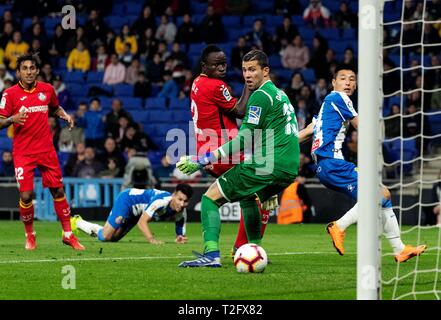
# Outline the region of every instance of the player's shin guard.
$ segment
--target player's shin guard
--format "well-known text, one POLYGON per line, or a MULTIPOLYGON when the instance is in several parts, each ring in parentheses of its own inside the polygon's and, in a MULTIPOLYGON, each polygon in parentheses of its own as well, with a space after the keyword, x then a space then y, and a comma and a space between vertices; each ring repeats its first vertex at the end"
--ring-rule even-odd
POLYGON ((261 215, 256 201, 252 200, 242 200, 240 204, 242 211, 242 215, 244 220, 244 224, 247 235, 248 240, 250 243, 261 244, 261 215))
POLYGON ((63 230, 65 234, 71 232, 70 215, 70 208, 68 204, 65 196, 61 198, 54 199, 54 208, 57 215, 61 223, 62 227, 63 230))
POLYGON ((205 195, 203 194, 201 204, 201 219, 203 231, 204 245, 204 253, 219 251, 219 239, 221 224, 219 213, 219 205, 214 201, 205 195))
POLYGON ((400 228, 395 214, 390 203, 390 206, 385 207, 383 202, 382 214, 383 234, 388 240, 395 254, 399 254, 403 250, 405 246, 401 239, 400 232, 400 228))
POLYGON ((20 198, 19 204, 19 208, 20 218, 22 221, 24 225, 26 234, 29 234, 33 232, 34 211, 34 207, 33 206, 32 201, 29 203, 24 203, 20 198))

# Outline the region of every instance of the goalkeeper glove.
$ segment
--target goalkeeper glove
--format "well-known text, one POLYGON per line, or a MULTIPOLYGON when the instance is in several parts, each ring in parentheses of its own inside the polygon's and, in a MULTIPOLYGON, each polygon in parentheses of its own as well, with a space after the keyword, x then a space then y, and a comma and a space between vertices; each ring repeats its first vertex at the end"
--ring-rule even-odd
POLYGON ((205 166, 213 162, 217 159, 213 153, 211 152, 207 152, 205 156, 201 157, 195 156, 182 156, 176 166, 179 170, 185 174, 190 175, 201 169, 205 166))

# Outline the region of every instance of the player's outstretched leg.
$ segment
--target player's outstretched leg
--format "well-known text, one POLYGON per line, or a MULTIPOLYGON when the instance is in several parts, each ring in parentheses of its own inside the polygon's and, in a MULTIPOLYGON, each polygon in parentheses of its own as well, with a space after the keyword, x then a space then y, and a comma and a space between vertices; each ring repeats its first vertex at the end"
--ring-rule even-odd
POLYGON ((75 216, 71 218, 71 222, 72 232, 78 232, 78 230, 80 230, 84 232, 93 237, 97 237, 99 231, 103 228, 102 226, 97 224, 91 223, 82 219, 83 218, 79 215, 75 215, 75 216))
POLYGON ((219 245, 219 239, 221 223, 219 213, 219 205, 206 195, 203 194, 201 204, 201 219, 203 231, 204 243, 204 254, 201 254, 194 252, 198 258, 197 259, 183 262, 178 265, 180 267, 221 267, 219 245))

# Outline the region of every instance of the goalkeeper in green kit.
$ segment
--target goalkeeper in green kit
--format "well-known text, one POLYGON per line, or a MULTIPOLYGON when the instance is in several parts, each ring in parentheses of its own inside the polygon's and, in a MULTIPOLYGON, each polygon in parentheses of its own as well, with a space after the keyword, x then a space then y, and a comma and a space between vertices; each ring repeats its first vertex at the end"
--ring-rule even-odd
POLYGON ((250 243, 261 244, 261 218, 256 201, 257 196, 261 203, 273 199, 283 190, 293 182, 298 174, 300 150, 298 142, 304 139, 299 133, 294 109, 285 93, 276 87, 270 79, 269 72, 268 58, 265 53, 259 50, 252 50, 243 57, 242 64, 242 70, 246 86, 253 92, 248 101, 246 114, 237 136, 214 151, 207 153, 204 157, 190 156, 182 156, 176 167, 184 173, 189 175, 209 164, 218 163, 243 150, 252 150, 251 157, 238 164, 223 174, 213 183, 202 197, 201 208, 201 215, 204 243, 204 254, 197 254, 197 259, 180 263, 179 267, 221 267, 219 241, 221 222, 218 208, 225 203, 240 201, 246 232, 250 243))

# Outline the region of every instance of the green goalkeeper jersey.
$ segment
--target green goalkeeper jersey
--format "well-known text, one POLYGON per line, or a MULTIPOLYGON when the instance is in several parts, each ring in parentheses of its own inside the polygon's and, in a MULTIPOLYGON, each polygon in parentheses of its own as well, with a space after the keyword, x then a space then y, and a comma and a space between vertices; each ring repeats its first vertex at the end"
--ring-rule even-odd
POLYGON ((247 147, 247 149, 252 146, 252 156, 251 160, 247 160, 257 167, 265 171, 274 168, 284 172, 297 175, 299 167, 300 148, 298 138, 298 125, 296 119, 295 110, 286 94, 275 86, 271 80, 268 80, 252 93, 247 104, 247 110, 237 137, 220 148, 219 149, 223 158, 247 147))

